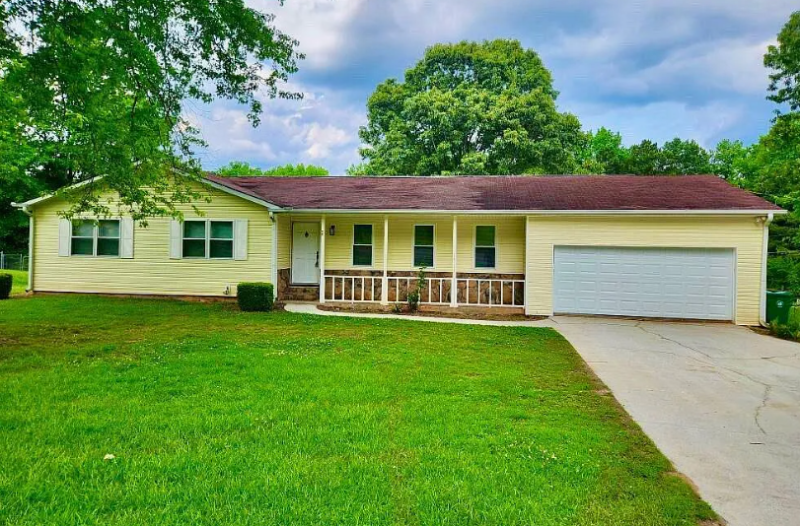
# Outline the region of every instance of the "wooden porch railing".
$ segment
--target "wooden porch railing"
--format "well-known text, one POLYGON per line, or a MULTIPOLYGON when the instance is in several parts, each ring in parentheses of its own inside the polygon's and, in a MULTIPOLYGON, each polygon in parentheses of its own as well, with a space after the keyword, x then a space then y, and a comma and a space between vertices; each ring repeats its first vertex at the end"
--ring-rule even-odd
MULTIPOLYGON (((504 307, 524 307, 525 281, 521 280, 496 278, 457 278, 456 297, 456 304, 460 306, 504 307)), ((325 301, 340 301, 354 303, 380 303, 382 293, 382 276, 363 276, 325 275, 322 293, 325 301)), ((428 277, 420 299, 420 304, 439 305, 451 305, 452 279, 447 277, 428 277)), ((417 288, 418 278, 411 276, 388 276, 388 303, 403 303, 407 301, 409 292, 417 288)))

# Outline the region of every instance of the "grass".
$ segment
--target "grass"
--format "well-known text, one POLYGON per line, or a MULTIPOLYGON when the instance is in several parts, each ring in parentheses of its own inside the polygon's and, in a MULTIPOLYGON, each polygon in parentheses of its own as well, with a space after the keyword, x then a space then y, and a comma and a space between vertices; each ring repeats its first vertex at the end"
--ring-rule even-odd
POLYGON ((693 525, 715 516, 587 369, 572 347, 554 330, 294 315, 289 313, 241 313, 231 304, 71 296, 34 296, 0 303, 0 524, 29 525, 211 524, 528 525, 693 525))
POLYGON ((9 270, 0 270, 0 273, 8 274, 12 275, 12 286, 11 295, 19 295, 24 294, 26 289, 28 280, 28 276, 27 271, 9 270))

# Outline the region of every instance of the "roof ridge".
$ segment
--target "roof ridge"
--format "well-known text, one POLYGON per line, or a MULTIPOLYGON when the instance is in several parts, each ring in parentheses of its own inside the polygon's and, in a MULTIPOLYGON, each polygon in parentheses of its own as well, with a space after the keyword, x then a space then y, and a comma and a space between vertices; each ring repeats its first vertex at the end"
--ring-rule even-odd
POLYGON ((404 179, 427 180, 438 179, 442 180, 461 179, 485 179, 498 178, 516 179, 539 178, 612 178, 625 177, 648 178, 674 178, 697 177, 711 177, 724 180, 721 176, 709 173, 687 174, 625 174, 621 173, 615 174, 505 174, 483 175, 474 174, 452 175, 365 175, 331 174, 327 176, 280 176, 258 175, 219 175, 209 171, 205 176, 221 179, 268 179, 275 180, 298 179, 323 180, 345 180, 352 179, 363 180, 386 179, 404 179))
POLYGON ((712 174, 666 175, 579 175, 526 176, 440 176, 435 178, 422 176, 343 177, 329 176, 272 177, 266 176, 232 177, 208 176, 214 183, 287 209, 387 211, 391 210, 448 211, 587 211, 643 210, 648 211, 727 211, 738 210, 763 212, 782 210, 775 205, 712 174))

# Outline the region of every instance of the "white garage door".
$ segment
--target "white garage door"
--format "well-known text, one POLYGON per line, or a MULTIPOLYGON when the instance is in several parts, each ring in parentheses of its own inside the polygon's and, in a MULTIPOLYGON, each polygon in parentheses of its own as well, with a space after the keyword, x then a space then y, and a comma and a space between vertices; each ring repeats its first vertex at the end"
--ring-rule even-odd
POLYGON ((726 249, 682 249, 587 247, 555 246, 554 275, 554 313, 622 315, 631 316, 727 320, 733 320, 734 276, 734 251, 726 249))

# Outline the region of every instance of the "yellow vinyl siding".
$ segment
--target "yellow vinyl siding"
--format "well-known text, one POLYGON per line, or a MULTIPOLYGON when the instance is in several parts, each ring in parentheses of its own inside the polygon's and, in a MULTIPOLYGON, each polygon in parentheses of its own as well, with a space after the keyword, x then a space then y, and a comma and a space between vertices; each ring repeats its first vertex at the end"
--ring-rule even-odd
MULTIPOLYGON (((242 281, 271 281, 272 224, 267 210, 261 206, 216 190, 208 190, 212 200, 209 204, 199 200, 197 207, 210 219, 248 219, 248 254, 245 260, 170 259, 170 218, 151 218, 146 228, 136 225, 134 232, 134 257, 130 259, 85 257, 78 256, 62 257, 58 255, 59 233, 57 212, 67 206, 61 199, 54 199, 41 203, 34 208, 36 227, 34 246, 34 290, 43 291, 222 296, 229 285, 233 286, 242 281)), ((179 205, 187 220, 198 218, 189 205, 179 205)))
POLYGON ((285 269, 291 267, 291 240, 292 236, 291 219, 288 215, 279 214, 275 214, 276 222, 276 229, 278 233, 277 258, 277 265, 278 269, 285 269))
POLYGON ((414 231, 415 225, 434 225, 434 265, 427 270, 438 272, 452 272, 452 217, 448 216, 426 215, 418 215, 399 215, 389 216, 389 252, 388 256, 389 270, 400 271, 412 271, 417 270, 413 263, 414 231))
MULTIPOLYGON (((494 215, 458 216, 458 272, 471 272, 524 273, 525 228, 525 218, 494 215), (493 269, 476 269, 474 265, 474 238, 476 225, 492 225, 496 226, 497 267, 493 269)), ((369 268, 382 271, 384 215, 348 215, 326 215, 327 226, 336 225, 336 235, 326 237, 326 269, 346 270, 369 268), (371 267, 352 266, 352 251, 353 229, 354 224, 373 224, 374 259, 371 267)), ((452 272, 452 260, 453 220, 452 216, 413 214, 389 214, 389 236, 388 267, 390 271, 412 271, 417 269, 413 266, 414 225, 434 225, 434 266, 428 270, 436 272, 452 272)), ((302 217, 294 216, 293 221, 303 221, 302 217)))
POLYGON ((516 273, 522 274, 525 270, 525 217, 491 215, 458 216, 458 272, 467 272, 516 273), (486 269, 476 268, 474 260, 476 226, 485 226, 495 226, 496 264, 495 269, 486 269))
POLYGON ((755 325, 759 323, 763 228, 754 217, 724 217, 702 216, 689 217, 643 216, 634 217, 570 216, 548 217, 531 215, 528 219, 527 299, 526 313, 532 315, 551 315, 553 307, 553 247, 558 245, 631 247, 712 248, 730 248, 736 251, 736 279, 735 322, 744 325, 755 325))
MULTIPOLYGON (((325 247, 326 254, 325 269, 330 270, 370 269, 383 270, 383 215, 326 215, 325 247), (355 224, 373 225, 373 260, 371 266, 353 266, 352 253, 354 229, 355 224), (331 226, 336 227, 334 236, 329 235, 331 226)), ((294 216, 294 222, 305 221, 302 217, 294 216)))

